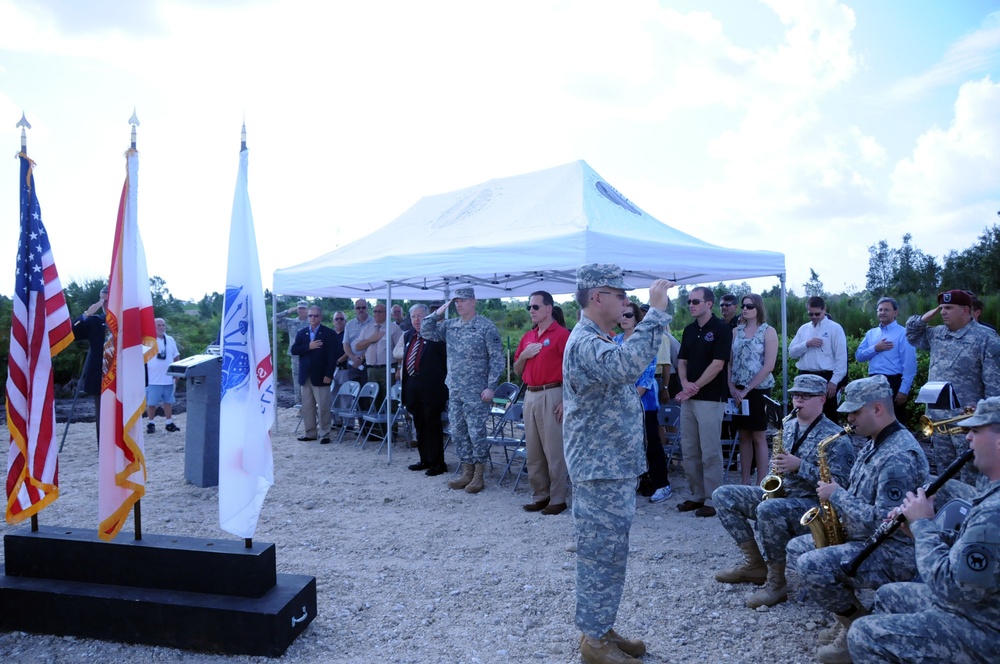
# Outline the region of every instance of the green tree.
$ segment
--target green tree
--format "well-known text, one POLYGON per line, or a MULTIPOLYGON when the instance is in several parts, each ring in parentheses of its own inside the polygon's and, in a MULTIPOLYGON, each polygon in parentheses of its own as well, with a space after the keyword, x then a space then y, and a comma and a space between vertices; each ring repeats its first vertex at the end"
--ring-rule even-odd
POLYGON ((866 276, 866 290, 874 294, 884 294, 890 292, 896 270, 896 260, 895 251, 889 247, 888 242, 884 239, 873 245, 868 247, 869 255, 869 267, 866 276))
POLYGON ((817 296, 824 296, 823 283, 820 279, 818 274, 810 267, 810 278, 804 286, 805 294, 810 297, 817 296))

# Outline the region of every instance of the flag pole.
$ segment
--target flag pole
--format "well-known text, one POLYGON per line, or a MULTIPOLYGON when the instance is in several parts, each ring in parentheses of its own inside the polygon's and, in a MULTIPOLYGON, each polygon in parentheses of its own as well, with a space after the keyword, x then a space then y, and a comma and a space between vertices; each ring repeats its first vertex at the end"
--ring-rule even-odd
MULTIPOLYGON (((141 499, 135 501, 133 512, 134 530, 134 538, 137 542, 142 539, 141 517, 141 499)), ((133 113, 129 120, 131 126, 130 149, 136 150, 136 127, 140 124, 134 107, 133 113)))
MULTIPOLYGON (((21 152, 27 159, 26 136, 26 129, 30 129, 31 125, 26 119, 25 113, 22 110, 22 117, 15 127, 21 129, 21 134, 20 138, 21 144, 21 152)), ((30 526, 31 532, 37 532, 39 526, 37 513, 31 515, 30 520, 30 526)))
MULTIPOLYGON (((241 153, 247 149, 246 142, 246 136, 245 117, 241 129, 241 146, 240 151, 241 153)), ((252 537, 247 537, 249 538, 244 538, 245 548, 248 549, 252 549, 253 545, 252 537)))

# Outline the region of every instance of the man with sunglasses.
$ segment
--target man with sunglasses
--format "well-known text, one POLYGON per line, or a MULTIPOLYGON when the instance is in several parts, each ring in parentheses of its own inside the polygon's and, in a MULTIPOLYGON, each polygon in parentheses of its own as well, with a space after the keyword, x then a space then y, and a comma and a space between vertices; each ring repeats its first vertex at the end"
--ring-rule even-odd
POLYGON ((522 336, 515 354, 514 370, 524 381, 526 392, 523 413, 528 477, 533 493, 532 502, 523 506, 524 511, 553 515, 563 512, 567 506, 567 470, 564 455, 562 429, 563 401, 562 389, 563 377, 562 362, 569 331, 553 319, 553 298, 547 291, 536 291, 530 295, 528 309, 534 327, 522 336))
POLYGON ((802 325, 788 347, 788 356, 796 360, 797 373, 818 375, 827 380, 827 399, 823 413, 832 421, 837 422, 841 419, 837 412, 837 390, 846 382, 848 369, 848 360, 846 336, 842 327, 828 316, 823 298, 818 296, 813 296, 808 299, 807 309, 810 322, 802 325))
POLYGON ((362 336, 362 332, 368 331, 368 326, 374 326, 374 322, 368 313, 368 302, 364 299, 357 299, 354 305, 355 317, 346 323, 343 338, 343 348, 347 356, 346 362, 348 369, 347 379, 357 381, 363 384, 367 381, 367 373, 365 365, 364 350, 357 348, 357 342, 362 336))
POLYGON ((165 431, 170 432, 177 432, 181 430, 172 421, 172 407, 175 402, 175 388, 177 377, 168 375, 167 370, 172 363, 180 359, 179 349, 173 337, 166 334, 166 321, 162 318, 155 318, 157 354, 147 362, 147 385, 146 389, 147 417, 146 434, 155 433, 155 417, 157 406, 162 405, 165 418, 165 431))
POLYGON ((639 664, 647 649, 641 640, 622 638, 614 629, 626 575, 630 529, 635 510, 637 477, 646 470, 645 437, 642 427, 643 409, 634 384, 655 356, 663 333, 672 318, 666 311, 671 281, 657 280, 649 287, 650 312, 620 347, 611 336, 629 301, 622 271, 616 264, 589 264, 578 267, 576 299, 585 313, 570 335, 563 358, 563 431, 566 460, 573 486, 573 513, 577 548, 575 625, 581 630, 580 650, 582 659, 586 664, 639 664))
POLYGON ((723 321, 733 329, 737 327, 740 322, 741 316, 739 316, 739 307, 737 297, 730 293, 722 296, 720 303, 720 309, 723 321))
POLYGON ((681 425, 682 465, 693 496, 676 507, 682 512, 693 511, 697 517, 711 517, 717 514, 712 502, 712 493, 722 484, 723 470, 721 435, 726 401, 729 397, 727 365, 731 357, 732 328, 713 314, 714 294, 710 288, 696 287, 690 291, 687 306, 694 320, 684 329, 678 360, 678 374, 683 388, 676 398, 681 404, 681 425))

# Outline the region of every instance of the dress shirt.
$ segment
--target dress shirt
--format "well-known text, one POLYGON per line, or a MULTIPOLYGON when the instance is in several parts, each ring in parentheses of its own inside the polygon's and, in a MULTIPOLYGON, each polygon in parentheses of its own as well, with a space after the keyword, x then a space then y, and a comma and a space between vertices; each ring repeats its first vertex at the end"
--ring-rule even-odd
MULTIPOLYGON (((387 358, 385 338, 381 338, 378 342, 370 344, 364 351, 365 363, 369 366, 385 366, 387 358)), ((380 324, 375 324, 367 326, 359 335, 358 341, 365 340, 388 328, 391 340, 393 346, 397 343, 402 335, 402 331, 397 324, 391 322, 380 324)))
POLYGON ((868 374, 902 375, 900 391, 908 394, 917 370, 916 349, 906 340, 906 329, 895 320, 886 325, 874 328, 868 331, 856 352, 856 361, 869 363, 868 374), (884 339, 894 343, 893 349, 880 352, 875 350, 875 345, 884 339))
POLYGON ((806 323, 800 327, 788 348, 789 356, 797 360, 798 370, 817 371, 832 371, 831 383, 838 384, 847 374, 848 360, 846 338, 843 328, 826 315, 818 324, 806 323), (812 338, 822 338, 823 346, 813 348, 807 347, 806 342, 812 338))

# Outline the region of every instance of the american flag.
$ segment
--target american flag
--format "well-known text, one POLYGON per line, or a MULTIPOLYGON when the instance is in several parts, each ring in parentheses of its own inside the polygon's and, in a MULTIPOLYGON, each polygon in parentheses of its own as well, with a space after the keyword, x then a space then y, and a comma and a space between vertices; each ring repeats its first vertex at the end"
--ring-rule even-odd
POLYGON ((20 185, 20 232, 16 263, 8 374, 6 385, 6 415, 10 438, 6 487, 7 500, 6 519, 8 523, 17 523, 39 512, 58 497, 58 457, 55 442, 55 424, 52 358, 73 341, 72 326, 47 234, 43 224, 32 173, 34 163, 21 152, 20 185))

